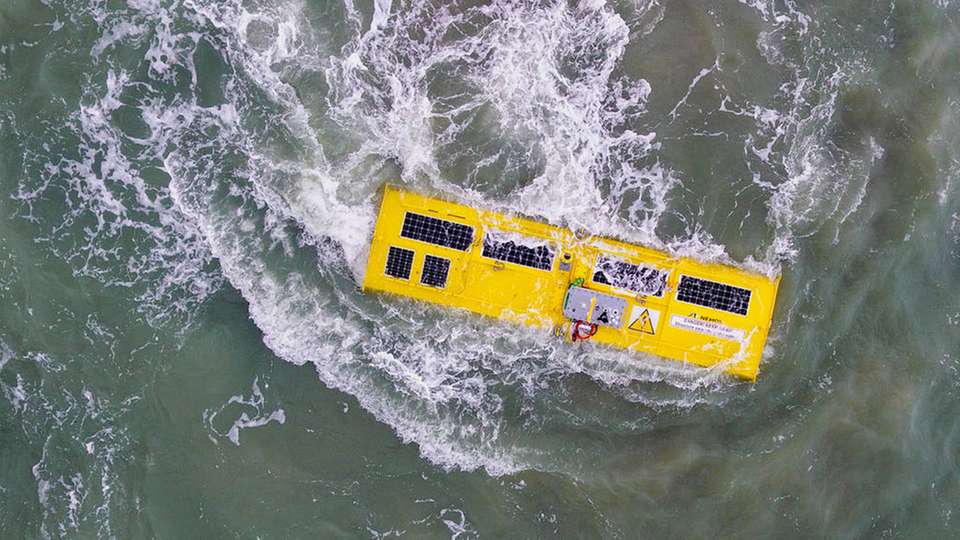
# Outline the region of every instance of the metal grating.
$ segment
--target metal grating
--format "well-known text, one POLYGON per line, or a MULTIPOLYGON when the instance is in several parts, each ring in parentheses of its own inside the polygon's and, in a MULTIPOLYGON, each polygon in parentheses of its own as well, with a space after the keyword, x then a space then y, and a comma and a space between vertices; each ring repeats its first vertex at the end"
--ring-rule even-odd
POLYGON ((385 269, 385 274, 392 277, 403 279, 409 279, 412 267, 414 255, 414 251, 406 249, 390 246, 385 269))
POLYGON ((554 251, 547 245, 539 245, 534 247, 518 244, 511 240, 499 240, 488 235, 484 237, 482 256, 498 260, 508 262, 542 270, 552 270, 554 251))
POLYGON ((751 294, 750 290, 724 284, 683 275, 677 290, 677 299, 681 301, 746 316, 749 306, 751 294))
POLYGON ((467 250, 473 241, 473 228, 466 225, 414 213, 406 212, 402 227, 401 236, 411 239, 463 251, 467 250))
POLYGON ((430 255, 425 255, 424 264, 422 269, 420 282, 425 285, 442 288, 444 287, 447 280, 448 273, 450 264, 450 260, 443 258, 430 255))
POLYGON ((593 282, 609 285, 628 290, 647 296, 662 297, 665 289, 668 272, 634 264, 601 255, 598 259, 593 278, 593 282))

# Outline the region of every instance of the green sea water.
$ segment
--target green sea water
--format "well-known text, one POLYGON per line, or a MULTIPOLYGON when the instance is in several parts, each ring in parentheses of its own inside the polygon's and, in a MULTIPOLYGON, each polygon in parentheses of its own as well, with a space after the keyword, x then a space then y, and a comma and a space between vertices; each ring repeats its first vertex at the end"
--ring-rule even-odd
POLYGON ((0 538, 956 538, 960 533, 960 322, 960 4, 953 2, 780 1, 446 2, 383 0, 2 0, 0 21, 0 538), (359 291, 379 190, 384 182, 485 207, 783 277, 770 337, 756 384, 648 357, 559 341, 541 332, 359 291))

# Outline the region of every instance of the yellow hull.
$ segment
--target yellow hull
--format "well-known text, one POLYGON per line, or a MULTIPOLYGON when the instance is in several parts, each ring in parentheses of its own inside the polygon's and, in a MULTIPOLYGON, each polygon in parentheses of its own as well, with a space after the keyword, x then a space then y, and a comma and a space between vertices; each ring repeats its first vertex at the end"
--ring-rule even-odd
POLYGON ((708 367, 720 365, 727 373, 755 381, 772 317, 780 276, 775 279, 727 266, 674 257, 655 250, 600 237, 578 237, 569 230, 518 217, 512 217, 431 198, 385 186, 362 288, 397 294, 515 322, 559 330, 570 337, 575 319, 579 321, 577 335, 602 343, 708 367))

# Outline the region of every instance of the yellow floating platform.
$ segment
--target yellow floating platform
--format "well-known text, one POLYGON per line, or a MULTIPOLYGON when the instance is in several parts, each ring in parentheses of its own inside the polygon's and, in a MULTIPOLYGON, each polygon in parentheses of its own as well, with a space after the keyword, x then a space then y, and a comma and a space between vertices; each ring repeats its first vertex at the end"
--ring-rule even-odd
POLYGON ((722 265, 705 263, 606 238, 577 236, 569 230, 518 217, 508 216, 431 198, 385 186, 362 288, 397 294, 503 319, 556 330, 556 334, 572 341, 588 340, 708 367, 720 365, 728 373, 755 381, 772 317, 779 280, 722 265))

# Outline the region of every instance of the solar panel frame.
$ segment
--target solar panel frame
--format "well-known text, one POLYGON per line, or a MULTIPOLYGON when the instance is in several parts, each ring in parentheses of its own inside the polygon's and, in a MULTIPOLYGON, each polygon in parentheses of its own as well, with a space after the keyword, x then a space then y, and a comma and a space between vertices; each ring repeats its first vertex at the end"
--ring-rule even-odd
POLYGON ((390 245, 384 270, 385 275, 399 279, 409 280, 415 255, 415 251, 390 245))
POLYGON ((449 273, 450 263, 450 259, 435 256, 427 254, 424 258, 423 267, 421 273, 420 283, 428 286, 440 288, 445 288, 449 273))
POLYGON ((669 272, 648 266, 635 264, 604 255, 600 255, 597 259, 592 279, 594 282, 632 291, 645 296, 663 297, 669 272), (652 294, 648 292, 652 288, 642 288, 639 284, 650 285, 656 285, 656 293, 652 294), (610 265, 616 266, 616 272, 603 268, 610 265))
POLYGON ((534 248, 517 243, 512 240, 499 240, 492 238, 488 232, 484 237, 481 255, 487 258, 520 265, 531 268, 548 271, 552 270, 555 252, 549 244, 541 244, 534 248))
POLYGON ((752 294, 750 290, 718 282, 685 275, 681 275, 676 296, 677 300, 691 304, 710 308, 745 316, 748 311, 752 294))
POLYGON ((407 211, 404 216, 400 236, 414 240, 461 251, 466 251, 473 244, 474 231, 473 227, 459 223, 413 212, 407 211))

